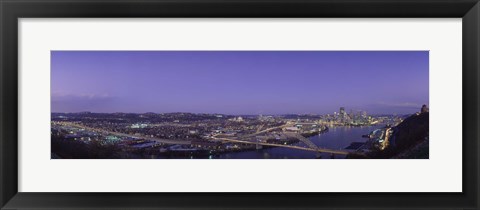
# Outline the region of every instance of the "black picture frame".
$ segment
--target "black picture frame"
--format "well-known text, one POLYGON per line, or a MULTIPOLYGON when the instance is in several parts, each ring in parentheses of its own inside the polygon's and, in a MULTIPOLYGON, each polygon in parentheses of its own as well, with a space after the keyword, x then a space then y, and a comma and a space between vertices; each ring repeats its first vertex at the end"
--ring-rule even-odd
POLYGON ((480 5, 477 0, 223 0, 141 0, 96 1, 88 0, 0 0, 1 28, 1 52, 0 91, 1 97, 0 110, 0 203, 1 209, 248 209, 428 209, 479 209, 479 150, 478 137, 479 121, 478 114, 479 96, 478 98, 480 35, 480 5), (26 193, 18 192, 18 148, 17 144, 18 130, 18 18, 58 18, 174 17, 206 17, 211 18, 224 17, 228 18, 239 17, 290 17, 294 18, 315 17, 383 18, 388 17, 417 18, 434 18, 455 17, 462 18, 463 54, 462 114, 463 122, 463 193, 457 193, 26 193))

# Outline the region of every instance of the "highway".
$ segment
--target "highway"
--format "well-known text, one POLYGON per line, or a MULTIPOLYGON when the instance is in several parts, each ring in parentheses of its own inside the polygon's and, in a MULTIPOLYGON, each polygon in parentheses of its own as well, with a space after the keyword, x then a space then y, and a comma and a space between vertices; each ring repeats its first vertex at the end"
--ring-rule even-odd
POLYGON ((62 122, 62 124, 83 129, 89 130, 100 133, 107 133, 111 135, 126 137, 135 138, 140 138, 148 140, 158 142, 156 143, 173 144, 190 145, 192 141, 184 140, 180 140, 164 139, 152 137, 141 136, 115 132, 105 130, 96 128, 93 128, 73 123, 66 122, 62 122))
POLYGON ((265 133, 273 130, 286 127, 291 126, 291 125, 287 123, 288 124, 283 125, 270 128, 260 131, 259 131, 255 133, 249 134, 242 137, 243 138, 247 138, 255 136, 259 134, 265 133))
POLYGON ((384 143, 383 141, 381 150, 383 150, 387 147, 388 147, 390 143, 389 142, 389 137, 390 137, 389 133, 391 129, 392 128, 387 128, 385 131, 384 136, 385 134, 384 139, 384 143))

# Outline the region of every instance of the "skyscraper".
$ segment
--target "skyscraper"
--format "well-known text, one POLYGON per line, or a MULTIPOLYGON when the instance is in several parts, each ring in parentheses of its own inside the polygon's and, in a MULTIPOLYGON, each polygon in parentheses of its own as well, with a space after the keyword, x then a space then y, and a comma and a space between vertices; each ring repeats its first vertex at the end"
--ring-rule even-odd
POLYGON ((347 115, 345 111, 345 107, 340 107, 339 118, 340 118, 340 122, 343 123, 345 122, 347 115))

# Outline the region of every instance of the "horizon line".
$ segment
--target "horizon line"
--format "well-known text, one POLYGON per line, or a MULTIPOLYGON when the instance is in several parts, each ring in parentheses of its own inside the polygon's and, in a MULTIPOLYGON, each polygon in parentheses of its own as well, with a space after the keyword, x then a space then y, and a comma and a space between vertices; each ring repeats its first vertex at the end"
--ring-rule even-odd
MULTIPOLYGON (((277 114, 231 114, 215 113, 187 112, 165 112, 161 113, 155 112, 105 112, 83 111, 79 111, 77 112, 51 112, 51 114, 78 114, 82 113, 101 114, 175 114, 179 113, 188 114, 205 114, 210 115, 241 116, 258 116, 262 115, 267 116, 290 115, 324 115, 335 114, 333 113, 323 114, 313 113, 309 113, 299 114, 295 113, 277 114)), ((403 114, 395 113, 367 114, 368 115, 404 115, 415 114, 415 112, 411 113, 409 113, 403 114)))

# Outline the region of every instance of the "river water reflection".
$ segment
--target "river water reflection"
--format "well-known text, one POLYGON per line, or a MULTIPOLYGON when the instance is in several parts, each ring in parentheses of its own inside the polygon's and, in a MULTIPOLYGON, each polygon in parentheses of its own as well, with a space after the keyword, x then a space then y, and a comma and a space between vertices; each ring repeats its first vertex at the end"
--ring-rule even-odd
MULTIPOLYGON (((362 137, 362 135, 367 134, 376 129, 383 126, 374 126, 354 127, 342 126, 340 127, 331 127, 328 132, 318 135, 310 137, 309 139, 318 146, 322 148, 339 149, 343 149, 349 146, 353 142, 364 142, 368 139, 362 137)), ((277 147, 276 148, 272 148, 253 151, 236 152, 223 154, 212 158, 229 159, 303 159, 326 158, 331 158, 331 155, 327 154, 321 154, 320 157, 314 152, 293 149, 277 147)), ((306 146, 304 143, 298 143, 293 145, 306 146)), ((337 155, 333 158, 344 158, 344 156, 337 155)))

